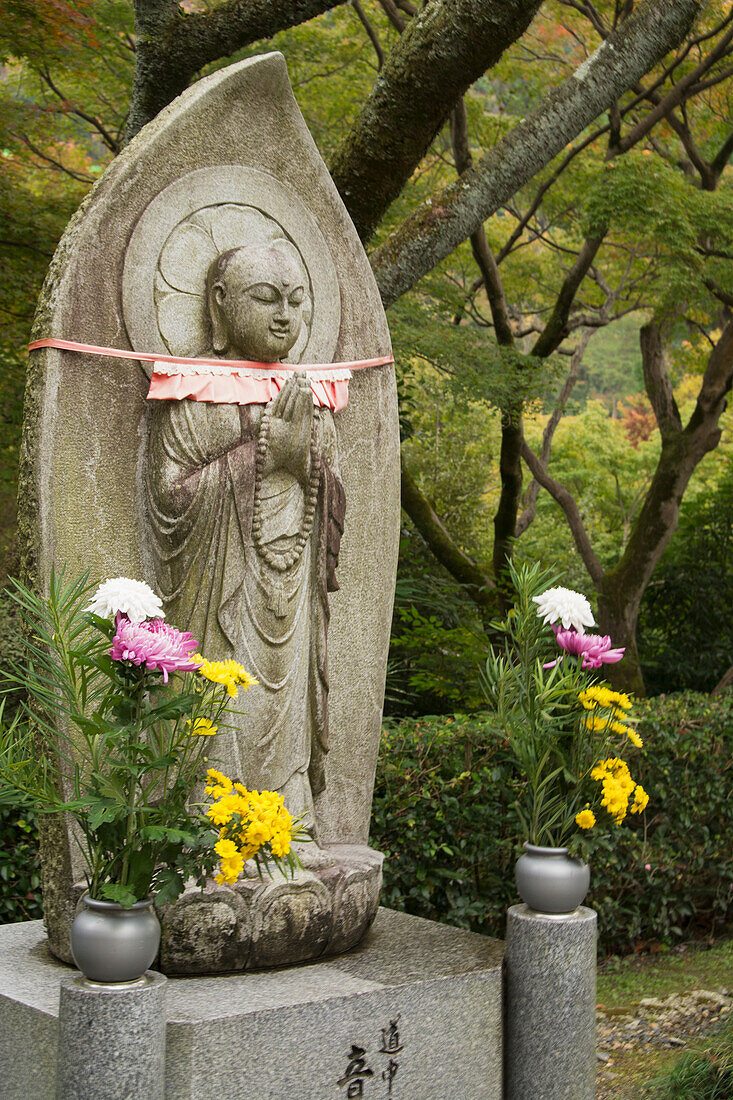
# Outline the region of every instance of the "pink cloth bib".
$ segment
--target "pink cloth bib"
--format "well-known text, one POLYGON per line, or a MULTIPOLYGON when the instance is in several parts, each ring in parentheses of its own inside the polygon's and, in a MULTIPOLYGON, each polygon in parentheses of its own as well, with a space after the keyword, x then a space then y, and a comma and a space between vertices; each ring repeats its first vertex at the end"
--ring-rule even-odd
MULTIPOLYGON (((271 371, 230 368, 209 373, 205 369, 200 373, 171 373, 177 367, 155 363, 147 398, 151 400, 174 400, 189 399, 205 402, 245 405, 250 404, 266 404, 279 392, 288 376, 295 372, 275 369, 271 371), (158 366, 165 366, 165 370, 159 371, 158 366)), ((330 408, 334 412, 345 407, 348 401, 348 390, 350 371, 337 371, 338 377, 322 377, 326 371, 306 371, 315 406, 330 408)))

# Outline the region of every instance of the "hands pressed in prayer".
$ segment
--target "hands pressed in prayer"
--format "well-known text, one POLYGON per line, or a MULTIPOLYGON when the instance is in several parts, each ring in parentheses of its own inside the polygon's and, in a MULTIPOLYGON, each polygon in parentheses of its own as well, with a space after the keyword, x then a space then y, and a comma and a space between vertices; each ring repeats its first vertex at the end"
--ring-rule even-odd
POLYGON ((296 373, 289 377, 280 391, 271 403, 267 453, 263 473, 267 474, 279 469, 288 471, 303 485, 307 484, 310 471, 310 451, 313 416, 313 402, 309 380, 305 375, 296 373))

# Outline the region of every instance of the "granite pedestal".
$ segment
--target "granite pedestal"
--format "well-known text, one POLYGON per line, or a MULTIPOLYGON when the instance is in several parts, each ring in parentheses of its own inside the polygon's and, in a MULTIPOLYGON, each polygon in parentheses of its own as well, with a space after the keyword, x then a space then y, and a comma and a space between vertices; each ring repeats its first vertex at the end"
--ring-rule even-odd
POLYGON ((597 920, 595 911, 581 906, 573 913, 565 915, 540 914, 522 904, 513 906, 508 911, 506 954, 507 1013, 506 1026, 506 1100, 594 1100, 596 1063, 595 1056, 596 952, 597 920))
POLYGON ((62 977, 59 1004, 56 1100, 165 1100, 166 977, 149 971, 139 981, 109 986, 88 982, 79 974, 62 977))
MULTIPOLYGON (((167 985, 165 1100, 225 1095, 232 1100, 321 1100, 358 1097, 376 1100, 502 1100, 502 944, 498 941, 382 908, 362 943, 348 954, 303 966, 225 976, 169 979, 167 985)), ((60 982, 71 970, 50 956, 41 921, 0 927, 0 1073, 4 1100, 52 1100, 56 1091, 56 1054, 60 982)))

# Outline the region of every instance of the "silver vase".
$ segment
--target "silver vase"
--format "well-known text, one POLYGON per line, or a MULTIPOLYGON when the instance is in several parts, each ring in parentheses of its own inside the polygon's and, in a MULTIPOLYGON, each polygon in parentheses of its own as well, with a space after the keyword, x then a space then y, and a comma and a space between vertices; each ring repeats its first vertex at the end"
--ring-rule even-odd
POLYGON ((158 952, 161 933, 160 924, 154 911, 152 898, 142 899, 126 909, 116 902, 94 899, 85 894, 82 907, 74 918, 70 935, 72 954, 78 968, 89 980, 101 983, 113 983, 133 981, 141 977, 154 961, 158 952))
POLYGON ((590 882, 590 870, 587 864, 568 856, 568 848, 539 847, 524 842, 525 853, 516 861, 515 876, 517 891, 522 900, 536 912, 551 914, 565 914, 573 912, 583 901, 588 891, 590 882))

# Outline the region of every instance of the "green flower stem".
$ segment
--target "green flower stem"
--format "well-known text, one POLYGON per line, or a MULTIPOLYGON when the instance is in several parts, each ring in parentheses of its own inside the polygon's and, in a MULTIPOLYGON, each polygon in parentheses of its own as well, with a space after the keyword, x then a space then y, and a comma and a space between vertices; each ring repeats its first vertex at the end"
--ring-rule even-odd
MULTIPOLYGON (((128 810, 125 849, 120 880, 120 885, 128 886, 128 877, 130 857, 135 841, 137 829, 137 816, 135 812, 137 779, 134 775, 129 777, 130 788, 127 805, 128 810)), ((140 730, 145 690, 145 672, 141 673, 137 696, 135 730, 140 730)))

